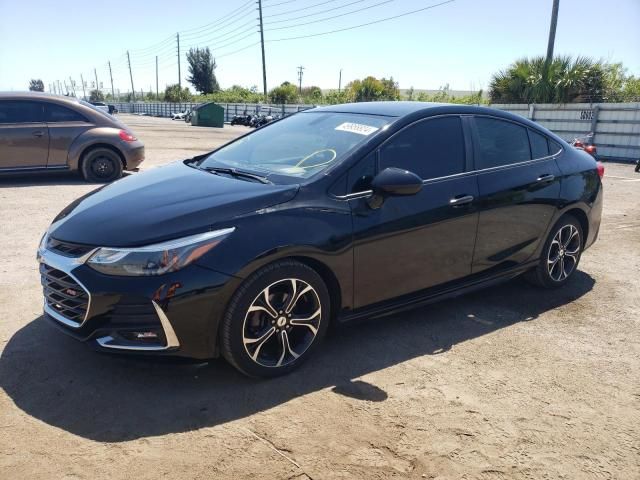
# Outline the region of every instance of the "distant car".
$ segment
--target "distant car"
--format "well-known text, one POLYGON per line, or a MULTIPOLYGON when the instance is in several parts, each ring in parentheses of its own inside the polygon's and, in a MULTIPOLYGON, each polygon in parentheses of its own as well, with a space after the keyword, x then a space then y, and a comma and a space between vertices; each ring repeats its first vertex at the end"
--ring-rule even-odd
POLYGON ((183 112, 173 113, 171 116, 171 120, 183 120, 191 113, 190 110, 186 110, 183 112))
POLYGON ((98 109, 107 113, 111 113, 109 108, 105 103, 101 102, 88 102, 92 105, 98 109))
POLYGON ((123 170, 136 170, 144 159, 144 144, 121 122, 98 107, 72 97, 58 96, 36 92, 14 93, 0 93, 0 174, 42 171, 79 171, 88 182, 109 182, 121 177, 123 170))

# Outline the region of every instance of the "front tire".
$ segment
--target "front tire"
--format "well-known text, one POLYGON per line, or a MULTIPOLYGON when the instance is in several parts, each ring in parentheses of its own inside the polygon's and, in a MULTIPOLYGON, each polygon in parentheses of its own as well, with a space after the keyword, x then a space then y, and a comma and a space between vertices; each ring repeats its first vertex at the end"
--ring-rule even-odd
POLYGON ((123 168, 122 160, 118 154, 111 149, 99 147, 91 150, 84 154, 82 161, 81 170, 83 176, 86 181, 94 183, 106 183, 114 181, 122 176, 123 168))
POLYGON ((527 274, 525 278, 537 286, 545 288, 557 288, 566 284, 575 273, 579 263, 584 245, 583 232, 580 224, 576 218, 570 215, 565 215, 558 222, 552 230, 544 246, 538 266, 527 274))
POLYGON ((318 273, 307 265, 293 260, 282 260, 266 266, 251 275, 238 289, 231 299, 223 320, 220 333, 222 354, 227 361, 244 374, 253 377, 274 377, 289 373, 310 357, 325 335, 330 317, 330 302, 327 287, 318 273))

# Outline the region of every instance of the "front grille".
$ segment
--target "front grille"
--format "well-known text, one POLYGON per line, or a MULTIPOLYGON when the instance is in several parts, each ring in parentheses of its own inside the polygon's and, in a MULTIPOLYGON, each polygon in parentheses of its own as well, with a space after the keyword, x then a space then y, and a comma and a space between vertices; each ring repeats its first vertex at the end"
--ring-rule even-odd
POLYGON ((67 257, 79 257, 89 252, 95 248, 94 247, 66 242, 63 242, 49 237, 47 244, 47 248, 50 250, 67 257))
POLYGON ((79 325, 85 320, 89 302, 89 294, 70 276, 64 272, 53 268, 41 262, 40 267, 41 280, 45 299, 48 306, 66 319, 79 325))

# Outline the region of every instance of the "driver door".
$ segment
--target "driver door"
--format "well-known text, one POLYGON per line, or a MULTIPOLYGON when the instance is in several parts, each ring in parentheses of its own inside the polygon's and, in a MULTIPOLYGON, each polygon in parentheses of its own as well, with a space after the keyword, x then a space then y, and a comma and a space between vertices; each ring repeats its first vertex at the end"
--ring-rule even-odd
POLYGON ((371 194, 354 192, 351 201, 354 230, 354 308, 361 307, 429 288, 462 278, 470 274, 478 219, 477 199, 478 189, 476 175, 468 170, 468 154, 471 150, 471 143, 465 141, 462 119, 458 116, 444 116, 419 121, 405 128, 386 141, 375 154, 364 159, 349 172, 348 183, 358 189, 365 189, 375 173, 389 167, 403 168, 417 174, 423 179, 423 189, 414 196, 387 197, 380 208, 371 208, 366 201, 371 194))

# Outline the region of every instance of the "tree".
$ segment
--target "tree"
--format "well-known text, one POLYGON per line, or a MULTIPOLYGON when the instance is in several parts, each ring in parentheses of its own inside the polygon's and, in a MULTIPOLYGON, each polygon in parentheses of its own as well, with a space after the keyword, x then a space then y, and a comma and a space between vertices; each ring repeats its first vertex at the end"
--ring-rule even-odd
POLYGON ((199 93, 207 94, 219 91, 220 88, 215 75, 215 70, 217 66, 214 58, 213 60, 209 47, 201 48, 191 48, 187 54, 187 60, 189 64, 188 70, 190 75, 187 79, 199 93))
POLYGON ((103 93, 100 90, 96 89, 90 92, 90 96, 89 101, 92 102, 104 102, 105 98, 103 93))
POLYGON ((387 79, 378 79, 372 76, 369 76, 362 80, 356 80, 347 85, 347 87, 354 101, 359 102, 379 101, 388 100, 400 100, 400 92, 397 83, 393 81, 393 78, 387 79))
POLYGON ((323 101, 323 94, 321 89, 317 86, 310 86, 302 88, 301 96, 303 103, 316 104, 321 104, 323 101))
POLYGON ((269 98, 272 103, 280 104, 291 103, 296 103, 298 100, 298 90, 296 86, 285 80, 280 86, 276 87, 269 92, 269 98))
POLYGON ((179 84, 175 84, 171 85, 167 85, 164 95, 164 100, 168 102, 182 102, 191 101, 192 97, 191 93, 187 87, 181 89, 179 84))
POLYGON ((31 79, 29 83, 29 90, 32 91, 44 92, 44 84, 42 80, 40 79, 31 79))
POLYGON ((585 57, 558 56, 547 64, 544 57, 524 58, 517 61, 505 70, 494 74, 490 84, 489 96, 493 103, 559 103, 582 102, 601 102, 611 95, 607 90, 607 72, 609 72, 609 82, 616 83, 616 68, 611 65, 585 57))

